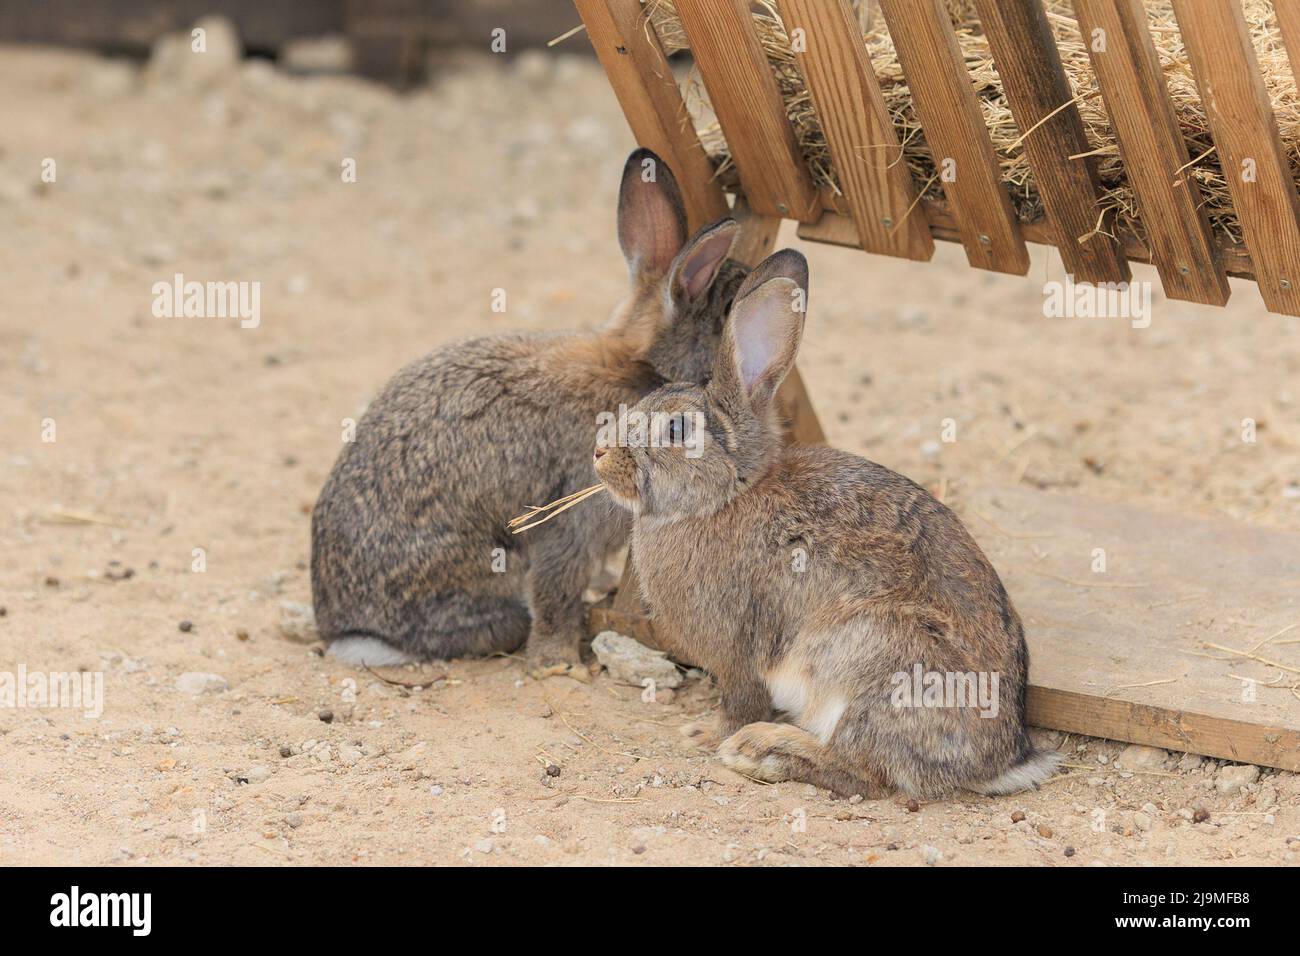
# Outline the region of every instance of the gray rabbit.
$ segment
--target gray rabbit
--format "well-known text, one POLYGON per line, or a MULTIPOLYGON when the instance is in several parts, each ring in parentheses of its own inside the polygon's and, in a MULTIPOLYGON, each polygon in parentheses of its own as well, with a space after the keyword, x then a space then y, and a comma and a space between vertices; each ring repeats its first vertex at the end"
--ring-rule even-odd
POLYGON ((530 658, 539 663, 576 663, 584 624, 583 589, 609 553, 625 544, 630 524, 625 513, 603 500, 600 506, 569 511, 539 534, 514 536, 506 523, 526 506, 543 504, 594 483, 589 435, 600 414, 633 404, 664 381, 701 381, 710 371, 728 306, 746 270, 728 257, 739 224, 723 218, 689 239, 681 196, 669 167, 647 149, 632 152, 624 167, 618 206, 618 238, 630 271, 631 291, 603 328, 596 332, 502 334, 447 346, 402 369, 373 401, 322 489, 312 516, 312 588, 318 626, 331 654, 348 662, 373 665, 514 651, 526 643, 530 658))
POLYGON ((799 780, 847 795, 879 796, 893 789, 933 797, 959 787, 994 795, 1033 786, 1052 774, 1058 755, 1033 749, 1024 723, 1028 660, 1022 625, 994 569, 954 514, 915 483, 871 461, 826 447, 783 447, 774 414, 775 392, 794 363, 802 332, 808 273, 804 257, 788 249, 769 258, 748 276, 737 294, 708 385, 670 384, 648 395, 635 409, 648 424, 640 440, 596 450, 595 467, 614 500, 633 513, 632 552, 643 595, 665 647, 714 673, 722 690, 720 760, 739 772, 766 781, 799 780))

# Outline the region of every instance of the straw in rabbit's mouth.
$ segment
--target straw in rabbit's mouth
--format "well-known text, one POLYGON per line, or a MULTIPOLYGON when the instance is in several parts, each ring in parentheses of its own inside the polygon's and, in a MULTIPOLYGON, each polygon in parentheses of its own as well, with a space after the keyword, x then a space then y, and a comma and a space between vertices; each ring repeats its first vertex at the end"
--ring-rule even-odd
POLYGON ((563 497, 543 506, 530 506, 527 512, 510 520, 508 526, 514 535, 543 523, 605 489, 605 485, 601 483, 581 490, 563 497), (547 511, 551 512, 544 517, 534 521, 529 520, 547 511))

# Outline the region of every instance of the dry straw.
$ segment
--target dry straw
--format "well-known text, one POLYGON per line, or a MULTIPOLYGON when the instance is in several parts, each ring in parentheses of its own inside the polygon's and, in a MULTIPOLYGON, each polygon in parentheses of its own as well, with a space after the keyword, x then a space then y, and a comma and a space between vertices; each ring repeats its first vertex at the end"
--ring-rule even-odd
POLYGON ((605 489, 604 484, 597 484, 563 497, 543 506, 529 506, 527 512, 510 520, 508 524, 513 534, 517 534, 550 520, 563 512, 605 489), (544 517, 534 521, 529 520, 546 512, 551 512, 544 517))
MULTIPOLYGON (((1174 107, 1192 158, 1186 172, 1200 185, 1203 202, 1216 233, 1239 243, 1241 233, 1201 105, 1197 88, 1169 0, 1147 0, 1144 5, 1174 107)), ((1146 237, 1136 205, 1070 0, 1046 0, 1049 19, 1086 131, 1104 191, 1098 213, 1114 208, 1119 230, 1146 237)), ((971 0, 945 0, 1017 213, 1023 221, 1035 221, 1044 215, 1034 179, 1021 146, 1022 134, 1014 122, 971 0)), ((815 181, 838 194, 839 188, 825 139, 789 45, 776 0, 756 0, 754 18, 763 49, 770 60, 802 154, 815 181)), ((909 90, 884 23, 871 2, 853 0, 870 58, 903 147, 903 158, 929 198, 942 202, 942 191, 909 90)), ((1300 98, 1270 0, 1243 0, 1244 12, 1294 178, 1300 171, 1300 98)), ((736 178, 722 133, 708 107, 707 96, 693 69, 684 82, 686 100, 704 145, 725 185, 735 186, 736 178)), ((689 48, 672 0, 644 0, 650 20, 667 54, 689 48)))

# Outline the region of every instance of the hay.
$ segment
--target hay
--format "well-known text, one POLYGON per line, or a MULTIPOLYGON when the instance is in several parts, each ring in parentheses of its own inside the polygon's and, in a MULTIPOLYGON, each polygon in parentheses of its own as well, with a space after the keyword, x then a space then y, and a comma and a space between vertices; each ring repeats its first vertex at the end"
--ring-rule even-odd
MULTIPOLYGON (((1241 232, 1169 0, 1149 0, 1145 3, 1149 24, 1192 163, 1185 172, 1197 181, 1213 230, 1230 241, 1241 242, 1241 232)), ((1146 240, 1135 197, 1127 180, 1110 123, 1069 0, 1045 0, 1060 55, 1074 93, 1103 188, 1098 211, 1114 210, 1117 229, 1146 240)), ((1022 133, 1014 122, 971 0, 945 0, 977 93, 1006 184, 1019 218, 1027 223, 1043 218, 1043 209, 1029 165, 1020 144, 1022 133)), ((840 193, 826 142, 792 53, 774 0, 756 0, 754 18, 764 51, 771 62, 798 143, 815 183, 840 193)), ((925 197, 943 203, 942 189, 905 80, 882 17, 860 0, 854 0, 868 52, 916 184, 925 185, 925 197)), ((1300 98, 1269 0, 1244 0, 1243 7, 1293 175, 1300 173, 1300 98)), ((702 141, 725 186, 734 187, 738 181, 721 131, 712 116, 699 76, 693 69, 684 84, 684 95, 702 141)), ((667 54, 689 48, 672 0, 644 0, 650 21, 667 54)))

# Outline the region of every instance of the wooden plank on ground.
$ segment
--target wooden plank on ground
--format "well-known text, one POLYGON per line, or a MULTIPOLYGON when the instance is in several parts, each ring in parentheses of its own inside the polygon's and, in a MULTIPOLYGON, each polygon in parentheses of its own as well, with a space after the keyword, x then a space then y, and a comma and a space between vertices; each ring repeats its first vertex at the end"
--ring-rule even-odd
POLYGON ((1174 0, 1173 6, 1198 85, 1201 99, 1246 243, 1250 251, 1260 292, 1269 311, 1300 316, 1300 204, 1239 0, 1174 0))
POLYGON ((848 0, 780 0, 779 8, 787 34, 801 38, 792 48, 824 135, 847 207, 857 225, 862 247, 869 252, 927 261, 933 254, 933 241, 924 217, 913 214, 918 192, 906 163, 901 161, 901 147, 848 0))
POLYGON ((977 97, 945 5, 941 0, 881 0, 880 6, 912 96, 913 101, 970 264, 975 267, 1019 275, 1027 274, 1030 258, 1008 195, 1002 183, 999 165, 977 97))
POLYGON ((816 221, 820 211, 820 200, 801 155, 769 62, 761 47, 747 0, 677 0, 676 7, 701 77, 751 206, 759 214, 797 219, 802 222, 816 221))
POLYGON ((1009 106, 1023 137, 1023 146, 1046 212, 1057 233, 1056 243, 1067 271, 1079 282, 1126 282, 1131 273, 1119 244, 1107 235, 1108 222, 1099 222, 1099 184, 1092 165, 1087 159, 1069 159, 1090 150, 1041 0, 975 0, 977 8, 1009 106))
POLYGON ((1197 517, 1017 487, 977 489, 952 504, 998 570, 1024 622, 1030 653, 1030 722, 1039 726, 1300 771, 1300 701, 1288 689, 1300 680, 1300 644, 1279 643, 1300 636, 1300 534, 1256 527, 1222 518, 1197 517), (1293 669, 1288 672, 1219 648, 1242 650, 1293 669), (1093 572, 1099 548, 1104 550, 1105 573, 1093 572))
POLYGON ((1117 139, 1127 176, 1134 189, 1154 260, 1166 294, 1171 298, 1223 306, 1229 297, 1229 285, 1216 256, 1210 227, 1195 179, 1185 171, 1190 157, 1169 94, 1141 0, 1074 0, 1074 6, 1089 55, 1117 139))
POLYGON ((678 86, 657 37, 644 20, 638 0, 574 0, 592 44, 639 145, 651 149, 669 164, 682 191, 691 231, 729 214, 726 199, 693 127, 678 86))

